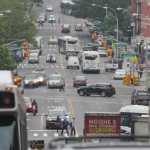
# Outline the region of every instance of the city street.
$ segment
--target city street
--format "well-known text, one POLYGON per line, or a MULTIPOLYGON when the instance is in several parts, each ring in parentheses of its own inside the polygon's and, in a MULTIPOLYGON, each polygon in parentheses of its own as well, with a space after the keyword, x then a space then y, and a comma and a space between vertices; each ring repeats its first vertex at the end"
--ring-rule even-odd
MULTIPOLYGON (((31 113, 27 113, 27 122, 28 136, 28 140, 45 140, 45 144, 55 137, 60 136, 60 130, 58 135, 56 132, 56 129, 46 129, 46 119, 45 114, 50 109, 61 107, 66 108, 70 114, 71 121, 75 116, 78 128, 76 132, 78 136, 83 135, 84 121, 84 112, 119 112, 120 108, 123 106, 131 104, 131 94, 133 90, 132 86, 123 85, 122 80, 114 80, 114 72, 105 72, 105 65, 104 61, 106 61, 108 57, 100 57, 100 65, 101 67, 100 74, 88 73, 84 74, 81 70, 73 69, 67 69, 67 61, 64 54, 59 53, 57 44, 52 45, 48 45, 49 37, 53 35, 58 37, 65 36, 63 35, 69 36, 78 37, 80 41, 80 51, 84 45, 85 47, 91 40, 91 36, 88 30, 89 28, 85 27, 84 23, 84 19, 77 19, 73 17, 65 15, 60 12, 60 0, 54 0, 56 1, 48 0, 44 0, 43 7, 33 7, 32 11, 37 11, 37 14, 46 13, 48 19, 50 14, 54 14, 56 18, 56 23, 51 24, 46 21, 41 28, 37 22, 36 26, 39 31, 36 35, 42 37, 42 49, 43 51, 41 56, 39 56, 39 64, 28 64, 27 58, 20 63, 18 67, 18 73, 19 77, 23 78, 25 74, 30 73, 33 69, 38 68, 44 67, 46 71, 46 78, 48 79, 49 75, 55 73, 56 70, 64 76, 65 76, 66 87, 65 88, 65 92, 59 92, 59 89, 50 89, 46 86, 39 86, 38 88, 30 89, 31 88, 25 89, 24 97, 29 97, 33 100, 36 99, 38 106, 38 115, 35 116, 31 113), (87 80, 87 85, 99 82, 112 84, 116 90, 116 94, 111 97, 91 96, 79 96, 77 92, 77 88, 73 87, 73 78, 77 75, 82 75, 86 76, 87 80), (57 63, 46 63, 46 54, 55 54, 57 57, 57 63), (71 29, 70 33, 61 33, 61 28, 62 24, 71 24, 71 29), (84 29, 83 32, 77 31, 74 30, 74 25, 78 23, 84 25, 84 29), (53 12, 45 12, 47 4, 53 6, 53 12), (60 23, 58 23, 58 19, 60 16, 60 23)), ((67 136, 66 130, 64 135, 67 136)), ((69 130, 70 133, 70 127, 69 130)))

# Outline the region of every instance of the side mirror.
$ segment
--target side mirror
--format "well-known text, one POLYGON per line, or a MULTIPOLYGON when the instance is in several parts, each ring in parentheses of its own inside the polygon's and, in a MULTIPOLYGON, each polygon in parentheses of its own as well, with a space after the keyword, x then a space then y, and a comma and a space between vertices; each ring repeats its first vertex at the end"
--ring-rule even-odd
POLYGON ((46 116, 48 116, 47 112, 45 115, 46 116))

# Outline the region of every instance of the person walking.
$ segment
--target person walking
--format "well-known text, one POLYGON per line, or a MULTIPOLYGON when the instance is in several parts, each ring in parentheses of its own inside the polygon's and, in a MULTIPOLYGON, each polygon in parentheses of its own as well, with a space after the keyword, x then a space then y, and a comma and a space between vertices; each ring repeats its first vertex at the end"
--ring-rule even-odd
POLYGON ((62 131, 60 135, 61 137, 63 134, 63 130, 66 129, 66 131, 69 137, 69 135, 68 128, 67 128, 69 124, 68 119, 67 121, 66 116, 64 120, 62 123, 63 126, 62 131))
POLYGON ((126 68, 127 67, 129 67, 130 63, 130 59, 128 57, 127 62, 126 68))
POLYGON ((59 129, 60 129, 61 125, 61 120, 58 114, 57 119, 57 134, 59 129))
POLYGON ((75 129, 76 124, 75 120, 75 116, 73 119, 73 120, 70 125, 71 127, 71 136, 74 131, 74 136, 76 134, 75 129))
POLYGON ((59 92, 63 90, 64 91, 65 91, 64 88, 64 82, 63 77, 61 77, 60 84, 60 88, 59 92))
POLYGON ((60 23, 60 16, 58 22, 60 23))

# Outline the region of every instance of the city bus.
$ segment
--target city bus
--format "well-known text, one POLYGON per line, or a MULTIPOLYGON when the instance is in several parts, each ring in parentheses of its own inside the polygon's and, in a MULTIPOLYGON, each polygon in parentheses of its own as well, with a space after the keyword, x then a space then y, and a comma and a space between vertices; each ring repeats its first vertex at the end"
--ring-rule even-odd
POLYGON ((77 37, 67 36, 62 36, 64 37, 59 37, 58 40, 58 46, 59 52, 64 53, 66 53, 68 51, 73 50, 77 52, 78 53, 80 49, 79 40, 77 37))
POLYGON ((81 69, 83 73, 88 72, 95 72, 100 73, 100 57, 98 52, 94 51, 84 51, 82 54, 81 69))
POLYGON ((124 126, 131 127, 132 117, 135 116, 149 115, 149 108, 148 106, 138 105, 127 105, 129 106, 124 106, 120 109, 121 117, 121 126, 124 126))
POLYGON ((26 105, 23 99, 23 96, 21 90, 15 84, 14 86, 13 76, 11 71, 0 71, 0 149, 5 150, 27 150, 27 124, 26 119, 27 121, 26 114, 26 105))
POLYGON ((75 5, 75 3, 74 3, 70 0, 62 0, 60 4, 60 6, 61 12, 69 15, 71 12, 70 6, 73 5, 75 5))

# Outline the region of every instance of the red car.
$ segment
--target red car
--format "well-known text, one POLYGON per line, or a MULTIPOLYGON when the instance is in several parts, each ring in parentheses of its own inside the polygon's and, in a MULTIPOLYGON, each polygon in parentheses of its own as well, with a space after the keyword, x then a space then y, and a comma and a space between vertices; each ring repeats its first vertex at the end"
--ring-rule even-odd
POLYGON ((28 112, 32 112, 32 99, 28 97, 24 97, 24 98, 26 105, 26 111, 28 112))

